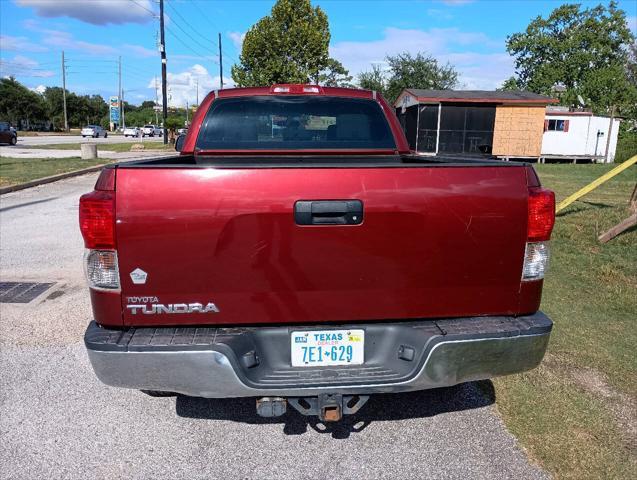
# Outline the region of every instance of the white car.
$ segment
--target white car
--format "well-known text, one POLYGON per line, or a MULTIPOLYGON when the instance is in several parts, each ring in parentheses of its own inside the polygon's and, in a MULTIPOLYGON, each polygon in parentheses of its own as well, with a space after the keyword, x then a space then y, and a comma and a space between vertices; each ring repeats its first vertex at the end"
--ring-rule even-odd
POLYGON ((140 129, 137 127, 126 127, 123 132, 124 137, 139 137, 140 133, 140 129))
POLYGON ((187 134, 188 130, 187 126, 186 128, 181 128, 177 130, 178 135, 183 135, 187 134))
POLYGON ((101 135, 103 138, 107 138, 107 131, 98 125, 88 125, 81 130, 81 134, 83 138, 88 137, 99 138, 101 135))
POLYGON ((163 131, 160 127, 153 125, 146 125, 142 128, 142 132, 143 136, 148 136, 152 137, 157 136, 161 136, 163 135, 163 131))

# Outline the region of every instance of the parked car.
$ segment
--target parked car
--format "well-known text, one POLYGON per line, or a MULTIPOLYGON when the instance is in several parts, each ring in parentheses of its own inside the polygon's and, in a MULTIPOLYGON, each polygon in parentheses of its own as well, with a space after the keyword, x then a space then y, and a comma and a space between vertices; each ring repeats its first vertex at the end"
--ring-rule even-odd
POLYGON ((17 131, 7 122, 0 122, 0 143, 12 145, 16 145, 17 141, 17 131))
POLYGON ((212 398, 257 397, 256 412, 265 417, 282 415, 288 407, 329 422, 359 410, 371 394, 413 391, 447 386, 530 370, 542 362, 553 323, 539 308, 554 219, 554 193, 542 187, 531 164, 454 156, 432 157, 412 153, 393 109, 377 92, 306 85, 276 85, 269 88, 227 89, 209 94, 199 107, 193 133, 177 140, 180 155, 111 165, 104 168, 92 192, 80 197, 79 222, 86 249, 85 267, 94 314, 85 334, 85 343, 95 375, 107 385, 212 398), (283 128, 270 128, 275 118, 283 128))
POLYGON ((107 139, 108 132, 99 125, 88 125, 82 129, 81 132, 82 137, 88 137, 99 138, 100 136, 107 139))
POLYGON ((142 129, 143 136, 148 136, 152 137, 157 136, 162 136, 163 134, 163 129, 157 126, 153 125, 145 125, 142 129))
POLYGON ((178 135, 183 135, 187 134, 188 130, 188 128, 186 127, 184 128, 179 128, 177 131, 178 135))
POLYGON ((124 137, 139 137, 140 133, 140 129, 137 127, 126 127, 123 132, 124 137))

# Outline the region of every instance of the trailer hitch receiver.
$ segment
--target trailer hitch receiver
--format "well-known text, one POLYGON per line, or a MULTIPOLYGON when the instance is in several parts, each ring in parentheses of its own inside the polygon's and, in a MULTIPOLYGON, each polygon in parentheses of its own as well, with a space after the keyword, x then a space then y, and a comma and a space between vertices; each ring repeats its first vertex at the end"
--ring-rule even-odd
POLYGON ((304 397, 288 398, 288 403, 303 415, 317 415, 322 422, 335 422, 341 420, 343 415, 354 414, 367 402, 370 396, 355 395, 327 394, 322 394, 317 397, 304 397))

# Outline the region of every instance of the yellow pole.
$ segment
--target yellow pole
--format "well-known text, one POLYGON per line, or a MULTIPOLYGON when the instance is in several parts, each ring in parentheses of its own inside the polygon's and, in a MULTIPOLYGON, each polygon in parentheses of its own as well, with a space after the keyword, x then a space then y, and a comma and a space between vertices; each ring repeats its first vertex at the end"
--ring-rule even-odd
POLYGON ((583 196, 589 193, 602 184, 636 163, 637 163, 637 155, 635 155, 589 184, 568 197, 557 205, 556 212, 560 211, 583 196))

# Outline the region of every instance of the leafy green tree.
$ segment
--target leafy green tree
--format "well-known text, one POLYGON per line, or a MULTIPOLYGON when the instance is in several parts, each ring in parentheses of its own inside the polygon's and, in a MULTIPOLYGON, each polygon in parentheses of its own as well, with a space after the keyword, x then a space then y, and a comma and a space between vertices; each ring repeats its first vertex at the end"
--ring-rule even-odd
POLYGON ((620 111, 629 110, 637 103, 637 88, 630 80, 628 65, 630 48, 634 48, 635 39, 627 25, 625 12, 617 7, 617 3, 613 0, 609 4, 583 9, 580 4, 566 4, 554 9, 547 18, 537 17, 530 23, 525 31, 511 35, 507 40, 507 50, 515 59, 517 82, 521 88, 549 95, 557 84, 565 88, 560 98, 561 103, 570 106, 579 105, 578 95, 597 113, 608 113, 610 106, 618 106, 620 111))
POLYGON ((47 115, 50 121, 52 121, 54 129, 59 130, 64 129, 63 102, 63 91, 61 87, 47 87, 43 95, 47 115))
POLYGON ((414 57, 408 53, 403 53, 393 56, 388 56, 386 59, 392 74, 388 81, 387 92, 388 98, 393 102, 404 88, 436 89, 441 90, 452 89, 458 84, 458 74, 454 67, 449 64, 442 65, 432 56, 419 53, 414 57))
MULTIPOLYGON (((87 95, 81 96, 67 90, 66 94, 67 106, 67 115, 69 127, 81 127, 88 124, 103 124, 103 118, 108 115, 108 106, 105 100, 99 95, 87 95)), ((47 87, 43 95, 44 101, 48 118, 53 122, 54 128, 59 130, 64 128, 63 103, 63 92, 61 87, 47 87)))
POLYGON ((167 117, 166 122, 166 128, 170 130, 176 130, 180 128, 184 127, 185 118, 181 116, 177 115, 172 115, 167 117))
POLYGON ((364 72, 359 75, 359 84, 365 88, 371 88, 383 92, 384 96, 391 102, 395 100, 404 88, 433 89, 443 90, 454 88, 458 82, 458 74, 454 67, 448 63, 442 66, 434 57, 419 52, 415 57, 406 52, 393 56, 387 56, 386 60, 389 65, 389 76, 384 75, 378 66, 374 66, 370 72, 364 72))
POLYGON ((138 108, 139 109, 153 109, 155 105, 155 103, 154 101, 146 100, 147 101, 143 101, 138 108))
POLYGON ((387 81, 385 73, 379 65, 373 64, 371 70, 359 74, 357 79, 360 87, 362 88, 379 92, 385 97, 387 96, 387 81))
POLYGON ((320 7, 312 7, 310 0, 278 0, 273 7, 270 15, 262 18, 246 32, 240 57, 240 63, 232 67, 232 78, 238 86, 266 86, 277 83, 307 83, 312 81, 317 83, 321 81, 335 83, 346 81, 347 72, 339 62, 330 58, 328 50, 330 39, 330 34, 327 16, 320 7))
POLYGON ((503 91, 517 91, 521 90, 518 80, 513 76, 512 76, 503 82, 503 84, 496 90, 503 91))
POLYGON ((8 121, 16 127, 20 127, 20 121, 28 124, 32 122, 42 121, 46 119, 46 111, 42 97, 37 93, 30 90, 14 79, 13 77, 0 79, 0 120, 8 121))
POLYGON ((326 67, 319 73, 318 80, 316 83, 330 87, 352 87, 351 80, 352 82, 353 77, 349 75, 348 70, 337 60, 332 58, 328 58, 326 67))

